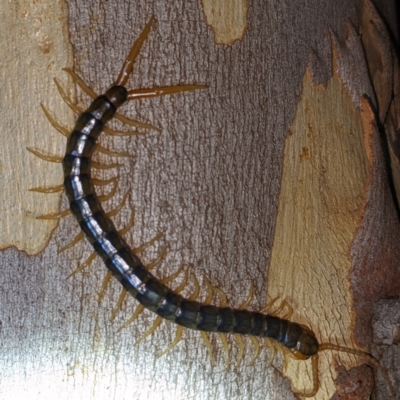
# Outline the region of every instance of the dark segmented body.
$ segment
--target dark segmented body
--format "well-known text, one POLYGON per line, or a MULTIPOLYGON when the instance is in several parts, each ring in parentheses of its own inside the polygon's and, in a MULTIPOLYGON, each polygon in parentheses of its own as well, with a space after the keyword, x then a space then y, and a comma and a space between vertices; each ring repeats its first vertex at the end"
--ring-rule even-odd
POLYGON ((63 162, 65 189, 70 202, 70 208, 88 239, 113 275, 131 295, 147 308, 162 317, 187 328, 211 332, 232 333, 272 338, 296 352, 299 357, 306 358, 317 354, 319 345, 312 332, 296 323, 261 313, 203 304, 199 302, 187 300, 158 281, 153 275, 149 273, 139 259, 133 253, 125 241, 118 233, 113 223, 106 215, 96 195, 90 176, 91 157, 96 142, 106 122, 114 116, 116 109, 127 101, 128 91, 122 86, 112 86, 105 94, 94 100, 88 110, 79 116, 74 129, 68 139, 66 152, 63 162))

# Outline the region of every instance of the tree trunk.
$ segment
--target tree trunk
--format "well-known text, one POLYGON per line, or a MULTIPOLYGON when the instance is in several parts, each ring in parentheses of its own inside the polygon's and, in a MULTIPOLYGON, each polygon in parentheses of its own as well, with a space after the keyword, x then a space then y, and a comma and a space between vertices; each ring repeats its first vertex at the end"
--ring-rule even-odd
MULTIPOLYGON (((335 350, 320 351, 318 366, 319 387, 314 399, 390 398, 390 383, 397 388, 400 382, 397 299, 388 299, 400 295, 400 228, 396 191, 400 186, 400 149, 397 136, 400 129, 400 73, 393 40, 398 39, 393 0, 382 0, 376 5, 391 25, 394 38, 370 0, 291 2, 238 0, 153 2, 70 0, 49 5, 41 0, 34 3, 23 1, 0 6, 4 61, 2 65, 3 143, 1 147, 2 203, 0 245, 0 288, 1 398, 10 399, 18 394, 40 399, 60 398, 131 399, 294 399, 310 392, 314 386, 311 361, 296 360, 278 344, 259 340, 260 354, 255 341, 235 335, 224 338, 210 332, 207 347, 200 332, 185 330, 181 341, 163 357, 157 357, 174 340, 176 326, 166 321, 135 346, 156 319, 150 311, 143 311, 134 322, 119 330, 134 314, 138 302, 128 297, 117 307, 121 287, 115 280, 105 284, 106 269, 99 258, 67 279, 92 254, 86 239, 60 252, 81 231, 73 216, 49 221, 35 218, 69 208, 63 192, 45 194, 27 189, 59 185, 63 181, 60 164, 46 162, 25 149, 61 156, 65 150, 65 137, 57 134, 41 109, 41 102, 59 124, 72 129, 75 117, 57 91, 52 78, 56 77, 79 108, 87 108, 90 100, 60 68, 72 68, 95 93, 102 94, 116 78, 129 49, 153 14, 156 20, 136 62, 127 88, 143 88, 184 84, 207 84, 209 89, 129 102, 121 111, 124 116, 158 127, 163 131, 137 129, 143 136, 123 137, 101 135, 102 147, 131 155, 128 159, 96 152, 93 159, 105 165, 120 163, 120 168, 95 171, 98 179, 118 177, 116 194, 103 204, 107 211, 117 208, 127 193, 127 202, 112 219, 121 230, 134 212, 135 224, 124 236, 146 265, 163 256, 151 273, 163 279, 184 266, 190 275, 186 284, 183 271, 168 285, 175 289, 185 283, 182 294, 189 298, 200 281, 199 301, 207 300, 207 281, 227 295, 229 306, 267 311, 309 327, 320 341, 374 355, 384 368, 369 369, 371 358, 335 350), (144 250, 137 248, 164 232, 144 250)), ((121 131, 132 129, 115 120, 108 126, 121 131)), ((222 293, 215 290, 213 304, 222 305, 222 293)), ((112 184, 100 187, 99 195, 112 191, 112 184)))

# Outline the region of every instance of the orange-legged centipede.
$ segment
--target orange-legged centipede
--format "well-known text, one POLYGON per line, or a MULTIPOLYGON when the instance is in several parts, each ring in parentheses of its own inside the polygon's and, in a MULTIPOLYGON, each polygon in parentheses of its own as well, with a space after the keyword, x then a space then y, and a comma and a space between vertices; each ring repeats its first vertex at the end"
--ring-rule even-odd
MULTIPOLYGON (((297 359, 304 360, 312 357, 312 369, 314 384, 312 390, 306 393, 300 393, 304 397, 312 397, 319 391, 318 364, 318 353, 325 350, 335 350, 362 356, 375 366, 380 365, 372 357, 361 351, 328 343, 320 344, 311 330, 299 324, 272 315, 240 309, 235 309, 223 306, 219 307, 185 298, 173 291, 149 272, 118 232, 110 218, 106 215, 96 194, 91 173, 91 166, 99 166, 91 160, 98 137, 104 129, 106 123, 114 117, 118 108, 129 100, 147 97, 153 97, 206 88, 204 85, 187 85, 135 90, 128 91, 125 87, 137 56, 149 32, 155 18, 151 18, 130 51, 114 84, 102 95, 96 98, 87 110, 80 114, 73 130, 69 135, 65 155, 62 161, 64 173, 64 186, 70 205, 70 209, 78 221, 82 230, 111 273, 133 297, 145 307, 165 319, 184 327, 205 332, 232 333, 274 339, 290 350, 297 359)), ((150 125, 142 125, 148 129, 150 125)))

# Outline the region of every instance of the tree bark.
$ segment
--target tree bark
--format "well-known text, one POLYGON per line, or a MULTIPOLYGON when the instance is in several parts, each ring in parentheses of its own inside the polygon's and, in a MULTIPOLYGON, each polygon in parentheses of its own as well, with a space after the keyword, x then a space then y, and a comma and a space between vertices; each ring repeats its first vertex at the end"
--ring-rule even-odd
MULTIPOLYGON (((118 191, 104 206, 112 211, 128 193, 127 203, 113 219, 123 229, 134 212, 136 225, 124 236, 133 249, 165 232, 139 256, 148 265, 168 248, 165 257, 153 272, 160 279, 173 274, 183 264, 191 274, 182 294, 189 297, 195 289, 194 276, 200 281, 200 302, 207 298, 206 278, 228 296, 228 306, 239 307, 248 299, 251 285, 255 290, 248 309, 263 309, 311 328, 319 341, 371 353, 380 361, 396 388, 400 381, 396 306, 386 298, 400 296, 399 240, 400 232, 395 183, 390 181, 390 153, 394 178, 396 170, 400 83, 397 58, 389 29, 371 1, 332 2, 327 0, 284 2, 239 0, 152 2, 70 0, 49 6, 42 2, 2 6, 5 59, 2 91, 4 144, 3 151, 3 202, 0 265, 1 398, 12 398, 19 392, 36 399, 61 398, 254 399, 293 399, 313 388, 311 361, 294 360, 281 346, 259 341, 261 352, 249 366, 257 352, 251 339, 244 338, 244 359, 235 336, 228 337, 229 356, 217 334, 208 334, 215 366, 199 332, 185 330, 182 340, 163 358, 156 357, 174 340, 175 326, 165 320, 154 332, 135 346, 135 342, 154 324, 154 315, 146 310, 127 328, 118 330, 134 313, 137 303, 127 296, 111 321, 122 287, 115 281, 101 289, 106 271, 100 259, 66 279, 93 251, 85 240, 59 253, 80 231, 72 216, 49 222, 34 217, 67 209, 65 195, 31 192, 27 189, 61 184, 61 165, 46 163, 25 150, 26 146, 47 154, 63 155, 66 139, 56 134, 40 108, 41 102, 61 125, 72 127, 75 120, 55 89, 52 77, 56 77, 80 108, 86 108, 90 101, 60 69, 69 66, 99 95, 115 80, 130 47, 152 15, 157 19, 137 59, 128 88, 140 88, 186 84, 207 84, 209 89, 132 102, 121 110, 122 115, 161 128, 162 132, 138 130, 147 135, 130 137, 101 136, 102 147, 131 154, 132 158, 117 158, 97 152, 94 158, 104 164, 123 164, 116 170, 100 170, 95 176, 102 179, 118 176, 118 191)), ((381 370, 367 367, 365 358, 331 350, 320 352, 318 372, 320 387, 314 399, 390 398, 390 387, 381 370)), ((383 14, 395 4, 390 0, 378 3, 383 14)), ((170 284, 174 289, 183 282, 183 272, 170 284)), ((129 129, 116 120, 109 125, 118 130, 129 129)), ((112 185, 101 188, 103 194, 111 191, 112 185)), ((222 303, 216 292, 212 303, 222 303)), ((398 26, 392 26, 395 39, 398 26)))

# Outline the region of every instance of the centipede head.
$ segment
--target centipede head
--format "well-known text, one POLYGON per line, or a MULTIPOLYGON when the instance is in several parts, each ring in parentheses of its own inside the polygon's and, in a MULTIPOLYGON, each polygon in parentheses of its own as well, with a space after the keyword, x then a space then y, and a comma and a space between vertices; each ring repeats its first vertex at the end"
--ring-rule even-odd
POLYGON ((123 86, 119 86, 113 85, 106 91, 105 95, 112 104, 117 108, 127 101, 128 93, 125 87, 123 86))

